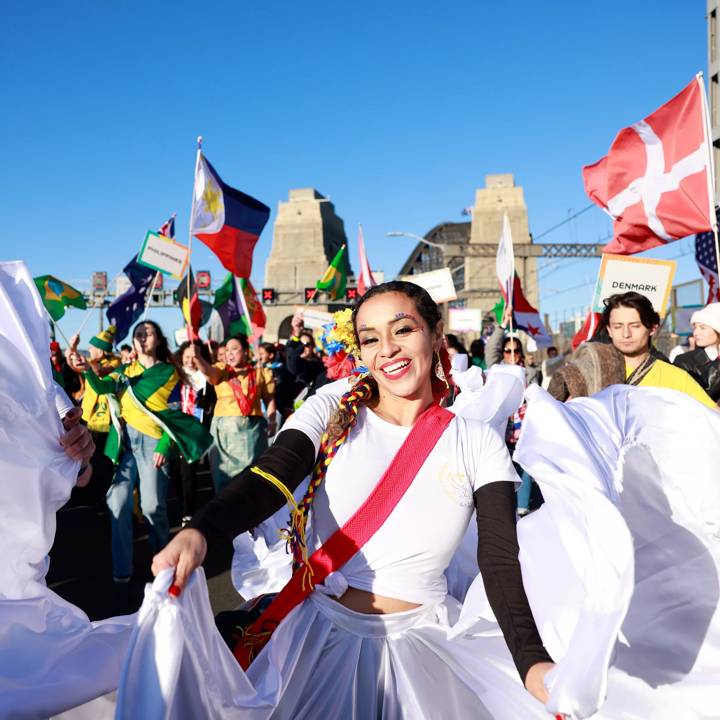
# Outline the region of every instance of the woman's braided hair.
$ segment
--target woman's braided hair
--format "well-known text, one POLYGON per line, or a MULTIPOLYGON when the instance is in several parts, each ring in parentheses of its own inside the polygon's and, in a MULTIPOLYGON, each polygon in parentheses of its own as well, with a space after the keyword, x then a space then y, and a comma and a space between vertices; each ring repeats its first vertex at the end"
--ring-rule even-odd
MULTIPOLYGON (((368 374, 361 376, 341 398, 337 409, 332 416, 322 438, 318 455, 307 491, 293 515, 289 536, 296 568, 304 565, 307 579, 312 585, 312 571, 307 561, 307 550, 305 532, 308 514, 316 492, 322 483, 329 465, 355 425, 360 407, 377 397, 378 387, 376 381, 368 374)), ((387 293, 399 293, 413 300, 417 311, 433 332, 442 318, 439 308, 424 288, 413 283, 402 281, 392 281, 372 287, 354 305, 352 315, 353 326, 357 340, 356 318, 360 308, 371 298, 387 293)), ((432 378, 433 396, 438 404, 448 392, 448 385, 433 373, 432 378)), ((451 367, 448 352, 443 346, 439 358, 445 374, 449 379, 451 367)))

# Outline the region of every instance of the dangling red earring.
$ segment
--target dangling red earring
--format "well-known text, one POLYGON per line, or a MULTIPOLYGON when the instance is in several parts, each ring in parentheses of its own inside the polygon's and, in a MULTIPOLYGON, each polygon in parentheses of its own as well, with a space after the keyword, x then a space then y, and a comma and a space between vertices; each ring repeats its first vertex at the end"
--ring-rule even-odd
POLYGON ((435 374, 438 379, 444 384, 446 389, 449 389, 449 384, 443 368, 442 363, 439 352, 435 354, 437 354, 437 361, 435 365, 435 374))

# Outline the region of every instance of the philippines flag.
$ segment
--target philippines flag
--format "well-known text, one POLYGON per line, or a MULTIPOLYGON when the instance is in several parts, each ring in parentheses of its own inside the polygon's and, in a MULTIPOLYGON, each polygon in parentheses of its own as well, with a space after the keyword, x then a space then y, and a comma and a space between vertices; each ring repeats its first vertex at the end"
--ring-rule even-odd
POLYGON ((193 197, 191 223, 191 232, 214 252, 224 267, 236 276, 247 277, 251 276, 253 250, 270 214, 269 206, 225 184, 207 159, 198 149, 193 197))
POLYGON ((709 290, 706 304, 714 302, 720 302, 720 287, 718 273, 718 265, 715 246, 714 236, 712 232, 704 232, 696 235, 695 242, 695 256, 696 262, 701 273, 708 285, 709 290))
POLYGON ((364 240, 362 225, 359 225, 358 240, 358 248, 360 264, 360 271, 357 284, 358 292, 359 296, 364 295, 367 290, 377 284, 372 273, 368 259, 365 251, 364 240))
MULTIPOLYGON (((519 277, 515 273, 511 296, 512 300, 511 304, 513 311, 513 323, 514 327, 524 331, 534 340, 538 347, 548 347, 552 345, 552 339, 548 334, 540 317, 539 313, 528 301, 524 295, 519 277)), ((507 305, 508 302, 506 289, 501 287, 501 291, 507 305)))

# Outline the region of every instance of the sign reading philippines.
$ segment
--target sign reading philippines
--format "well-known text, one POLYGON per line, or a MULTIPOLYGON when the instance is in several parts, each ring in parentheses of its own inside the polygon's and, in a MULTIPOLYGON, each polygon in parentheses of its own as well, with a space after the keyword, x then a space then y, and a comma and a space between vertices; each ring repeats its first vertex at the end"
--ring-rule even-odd
POLYGON ((189 258, 188 248, 163 235, 148 231, 138 255, 138 262, 146 266, 179 280, 183 277, 189 258))
POLYGON ((205 243, 219 259, 222 265, 234 275, 243 278, 249 278, 252 270, 252 256, 255 245, 270 215, 270 208, 254 198, 226 185, 199 149, 198 151, 195 176, 191 222, 191 234, 205 243))

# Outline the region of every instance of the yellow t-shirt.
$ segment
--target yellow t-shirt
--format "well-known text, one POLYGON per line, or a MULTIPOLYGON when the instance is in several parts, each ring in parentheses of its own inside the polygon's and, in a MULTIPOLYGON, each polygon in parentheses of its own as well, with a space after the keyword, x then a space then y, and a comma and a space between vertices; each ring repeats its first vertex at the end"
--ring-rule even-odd
MULTIPOLYGON (((673 389, 684 393, 692 397, 708 407, 715 408, 716 404, 705 391, 692 377, 689 373, 676 366, 661 360, 656 360, 651 368, 639 383, 640 387, 653 387, 673 389)), ((626 378, 631 373, 626 364, 626 378)))
MULTIPOLYGON (((151 418, 145 411, 140 408, 127 391, 122 391, 118 398, 122 417, 127 424, 140 432, 157 439, 161 438, 163 431, 160 425, 151 418)), ((179 380, 178 372, 174 370, 167 382, 155 392, 147 401, 146 406, 150 411, 159 411, 166 410, 168 406, 168 399, 179 380)), ((134 361, 124 368, 123 373, 128 377, 134 377, 140 375, 146 370, 138 361, 134 361)))
MULTIPOLYGON (((213 366, 221 372, 221 382, 215 386, 217 399, 213 416, 222 417, 237 417, 242 415, 231 386, 228 381, 232 376, 230 368, 224 363, 218 363, 213 366)), ((272 371, 266 368, 255 368, 256 392, 251 411, 248 415, 262 417, 261 401, 269 402, 275 394, 275 386, 272 371)), ((248 374, 237 377, 241 384, 242 391, 247 394, 249 382, 248 374)))
MULTIPOLYGON (((84 382, 84 390, 81 405, 83 412, 83 418, 87 423, 88 427, 91 431, 102 432, 109 432, 111 421, 107 397, 108 396, 96 394, 89 382, 84 382)), ((111 355, 105 357, 100 360, 99 365, 103 368, 109 368, 114 369, 120 366, 120 360, 115 356, 111 355)))

